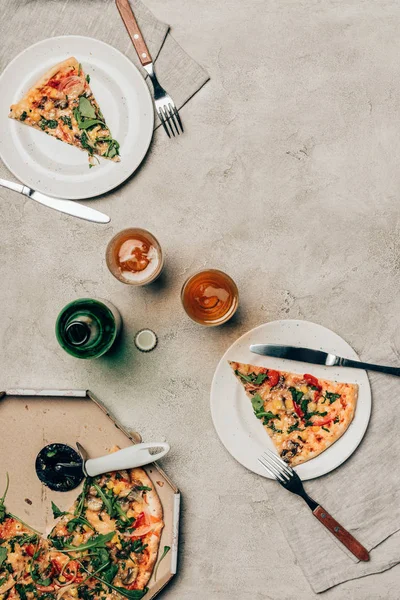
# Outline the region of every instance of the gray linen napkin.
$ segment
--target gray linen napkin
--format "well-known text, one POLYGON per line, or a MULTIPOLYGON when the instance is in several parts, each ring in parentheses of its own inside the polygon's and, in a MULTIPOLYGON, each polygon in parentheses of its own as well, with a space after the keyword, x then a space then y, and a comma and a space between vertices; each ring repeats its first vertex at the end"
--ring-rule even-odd
MULTIPOLYGON (((156 73, 160 83, 172 98, 178 110, 209 80, 209 76, 201 66, 187 54, 169 33, 169 25, 157 20, 147 7, 139 0, 129 0, 150 52, 155 63, 156 73)), ((133 60, 146 78, 149 89, 153 94, 153 88, 146 73, 135 53, 133 60)), ((155 122, 156 129, 161 125, 157 115, 155 122)), ((131 39, 126 32, 127 39, 131 39)))
MULTIPOLYGON (((399 464, 400 444, 399 440, 400 422, 399 400, 400 396, 400 380, 394 377, 369 373, 373 397, 373 409, 370 423, 365 437, 358 449, 341 467, 323 477, 304 483, 306 491, 332 515, 340 524, 357 538, 368 550, 372 549, 370 561, 366 563, 357 561, 316 519, 302 499, 289 493, 275 482, 268 482, 267 493, 283 532, 300 566, 314 591, 321 592, 345 581, 384 571, 400 562, 400 471, 399 464)), ((382 364, 396 364, 398 357, 393 354, 382 358, 382 364)))

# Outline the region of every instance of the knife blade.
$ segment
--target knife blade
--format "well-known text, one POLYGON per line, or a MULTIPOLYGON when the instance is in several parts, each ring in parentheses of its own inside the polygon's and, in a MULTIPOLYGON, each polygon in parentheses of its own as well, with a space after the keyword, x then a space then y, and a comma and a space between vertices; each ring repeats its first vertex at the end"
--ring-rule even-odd
POLYGON ((22 194, 31 199, 43 205, 63 213, 93 222, 105 224, 110 222, 110 217, 103 213, 94 209, 70 200, 64 200, 48 196, 21 184, 6 180, 0 178, 0 186, 7 188, 22 194))
POLYGON ((330 366, 337 366, 355 368, 359 368, 365 370, 372 370, 396 376, 400 376, 400 368, 369 363, 344 358, 324 351, 300 347, 284 345, 262 344, 255 344, 250 346, 250 351, 260 355, 269 356, 309 363, 330 366))

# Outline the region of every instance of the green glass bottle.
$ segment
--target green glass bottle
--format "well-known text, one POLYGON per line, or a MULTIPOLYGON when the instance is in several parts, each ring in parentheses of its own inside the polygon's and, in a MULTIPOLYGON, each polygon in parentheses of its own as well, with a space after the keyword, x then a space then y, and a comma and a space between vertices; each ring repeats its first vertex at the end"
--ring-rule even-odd
POLYGON ((78 299, 66 305, 58 316, 56 323, 56 336, 59 343, 64 350, 74 357, 86 359, 99 357, 106 353, 115 342, 121 327, 121 317, 117 309, 110 303, 104 300, 92 299, 78 299))

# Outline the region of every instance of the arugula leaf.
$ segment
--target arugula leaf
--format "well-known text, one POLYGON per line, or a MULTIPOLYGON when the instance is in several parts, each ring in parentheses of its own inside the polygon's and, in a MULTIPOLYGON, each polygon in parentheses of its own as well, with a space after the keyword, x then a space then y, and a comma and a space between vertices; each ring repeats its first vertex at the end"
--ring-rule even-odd
POLYGON ((301 399, 301 403, 300 405, 301 409, 304 414, 307 413, 307 409, 309 401, 307 399, 303 399, 302 401, 301 399))
MULTIPOLYGON (((41 119, 39 123, 40 128, 43 130, 45 130, 47 128, 52 129, 56 129, 58 125, 58 121, 53 119, 49 120, 48 120, 43 117, 41 117, 41 119)), ((50 453, 52 452, 51 450, 50 453)))
POLYGON ((305 414, 305 419, 308 420, 313 416, 319 416, 323 417, 327 415, 329 413, 326 411, 321 412, 317 411, 313 411, 305 414))
POLYGON ((135 488, 134 489, 138 491, 152 491, 152 488, 149 487, 144 485, 145 486, 135 486, 135 488))
POLYGON ((6 575, 5 577, 1 578, 0 579, 0 586, 1 586, 8 580, 8 576, 6 575))
POLYGON ((265 422, 275 418, 279 420, 280 420, 280 415, 276 414, 275 414, 270 411, 264 412, 266 411, 262 411, 255 413, 257 417, 258 418, 263 418, 264 416, 264 425, 265 423, 265 422))
POLYGON ((268 377, 269 376, 265 373, 259 373, 255 379, 254 380, 254 384, 257 385, 261 385, 268 377))
POLYGON ((322 429, 328 432, 330 432, 330 430, 324 426, 322 426, 322 429))
POLYGON ((339 398, 341 397, 341 395, 336 393, 332 393, 327 391, 326 390, 324 398, 328 400, 330 405, 334 402, 339 398))
POLYGON ((81 494, 78 497, 78 502, 77 506, 74 511, 74 515, 77 517, 80 517, 83 511, 86 494, 91 481, 89 478, 86 478, 84 482, 81 494))
POLYGON ((90 155, 93 155, 94 150, 92 146, 89 144, 88 137, 85 131, 81 134, 80 139, 81 142, 83 147, 87 150, 90 155))
POLYGON ((249 383, 252 383, 253 381, 253 374, 248 375, 242 374, 239 370, 235 370, 235 374, 239 376, 245 381, 249 383))
POLYGON ((119 531, 124 532, 130 528, 133 528, 134 523, 136 518, 132 517, 131 518, 127 518, 127 520, 122 520, 124 519, 119 518, 116 520, 116 524, 119 531))
POLYGON ((115 513, 114 506, 114 496, 110 497, 97 483, 93 482, 93 486, 96 490, 104 505, 106 509, 106 510, 110 517, 113 517, 115 513))
POLYGON ((112 139, 109 143, 109 145, 108 149, 104 155, 105 157, 112 158, 117 155, 119 154, 119 144, 116 140, 112 139))
MULTIPOLYGON (((37 583, 42 586, 46 587, 50 585, 51 583, 51 578, 47 577, 44 579, 41 578, 44 573, 43 574, 39 573, 39 566, 36 562, 36 564, 32 561, 30 565, 30 574, 34 582, 37 583)), ((40 554, 40 550, 33 555, 33 559, 37 559, 40 554)), ((50 564, 50 569, 52 568, 50 564)))
POLYGON ((53 501, 51 503, 52 513, 53 511, 53 517, 56 518, 61 517, 69 513, 65 511, 61 511, 53 501))
POLYGON ((81 116, 86 117, 90 119, 96 119, 96 114, 95 109, 89 100, 84 96, 80 96, 79 101, 79 111, 81 115, 81 116))
POLYGON ((64 124, 67 125, 71 131, 73 127, 72 126, 71 118, 70 117, 66 115, 63 115, 60 117, 64 124))
POLYGON ((111 563, 107 568, 102 571, 103 575, 102 575, 105 580, 108 584, 112 583, 112 582, 116 575, 118 571, 118 566, 117 564, 113 564, 111 563))
POLYGON ((90 82, 90 76, 88 73, 86 76, 86 80, 89 85, 90 82))
POLYGON ((7 557, 7 549, 4 547, 0 547, 0 567, 6 559, 7 557))
POLYGON ((100 534, 96 536, 91 538, 83 544, 79 546, 75 546, 71 544, 65 544, 60 548, 59 548, 61 552, 69 552, 73 551, 80 552, 88 549, 99 548, 106 548, 106 543, 112 540, 115 534, 115 530, 106 534, 100 534))
MULTIPOLYGON (((69 533, 72 533, 77 525, 85 525, 87 526, 94 531, 94 528, 87 519, 82 516, 78 516, 80 517, 75 517, 69 520, 66 526, 69 533)), ((65 513, 63 514, 67 514, 69 513, 65 513)))
POLYGON ((17 583, 15 584, 15 588, 19 595, 21 600, 27 600, 26 590, 25 589, 24 585, 17 583))
POLYGON ((289 390, 292 396, 293 401, 297 404, 300 405, 302 398, 304 394, 303 392, 297 390, 293 387, 289 387, 289 390))
POLYGON ((339 416, 336 416, 334 420, 334 423, 338 423, 340 421, 339 416))
POLYGON ((269 424, 268 427, 269 428, 273 431, 277 433, 282 433, 284 432, 280 429, 277 429, 274 424, 273 422, 269 424))
POLYGON ((19 120, 22 121, 24 121, 27 117, 27 112, 25 111, 24 110, 20 116, 19 120))
POLYGON ((299 428, 299 423, 297 420, 297 422, 293 424, 287 429, 287 433, 289 434, 294 431, 302 431, 304 430, 299 428))
POLYGON ((171 548, 168 546, 164 546, 164 550, 155 568, 154 575, 154 580, 156 583, 158 568, 160 563, 165 557, 167 555, 171 548))
POLYGON ((1 524, 4 520, 6 515, 6 510, 4 502, 5 502, 5 498, 7 494, 9 486, 9 476, 7 471, 6 476, 6 487, 2 497, 0 499, 0 522, 1 524))
POLYGON ((254 412, 258 412, 259 411, 263 408, 264 404, 264 402, 260 395, 257 392, 252 398, 251 400, 254 412))

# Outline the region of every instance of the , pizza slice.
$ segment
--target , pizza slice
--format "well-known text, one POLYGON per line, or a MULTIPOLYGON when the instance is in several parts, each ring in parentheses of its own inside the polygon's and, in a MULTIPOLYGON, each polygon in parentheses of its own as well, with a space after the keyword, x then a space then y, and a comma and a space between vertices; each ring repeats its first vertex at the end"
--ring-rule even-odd
POLYGON ((89 86, 90 79, 89 75, 85 76, 81 65, 75 57, 71 57, 48 70, 17 104, 13 104, 10 108, 9 117, 20 121, 25 124, 42 131, 64 142, 88 152, 90 166, 94 165, 94 155, 99 155, 113 161, 119 161, 119 144, 112 136, 99 107, 89 86))
POLYGON ((229 362, 237 378, 241 383, 251 401, 255 415, 262 423, 282 458, 292 466, 298 465, 315 457, 332 445, 348 428, 354 416, 357 401, 358 385, 336 382, 317 378, 309 374, 302 375, 235 362, 229 362))
POLYGON ((117 471, 86 480, 81 494, 69 512, 65 513, 58 512, 62 517, 54 527, 49 537, 52 548, 52 562, 58 575, 58 584, 63 584, 66 577, 71 586, 79 587, 79 597, 107 597, 114 594, 125 595, 132 599, 141 598, 144 594, 156 561, 163 527, 163 515, 161 503, 152 483, 143 469, 137 468, 130 471, 117 471))

